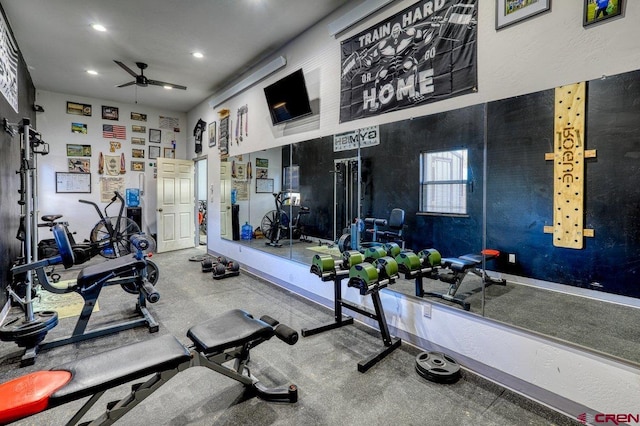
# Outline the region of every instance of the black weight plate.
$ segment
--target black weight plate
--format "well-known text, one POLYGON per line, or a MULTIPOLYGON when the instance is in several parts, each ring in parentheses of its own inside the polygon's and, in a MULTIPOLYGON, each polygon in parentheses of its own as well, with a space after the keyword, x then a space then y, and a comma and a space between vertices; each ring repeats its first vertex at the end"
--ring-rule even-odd
MULTIPOLYGON (((158 280, 159 274, 159 270, 156 264, 150 260, 146 260, 147 279, 154 287, 158 280)), ((121 286, 122 289, 131 294, 139 294, 139 289, 136 283, 137 276, 132 274, 130 282, 122 283, 121 286)))
POLYGON ((454 359, 447 355, 439 352, 421 352, 416 358, 416 370, 419 375, 430 381, 438 383, 454 383, 460 378, 461 374, 460 366, 454 359))
POLYGON ((218 263, 220 263, 224 265, 226 265, 228 262, 227 258, 225 256, 221 256, 217 258, 218 263))
POLYGON ((42 311, 34 313, 34 320, 29 322, 25 322, 24 319, 17 318, 4 324, 0 329, 0 340, 5 341, 15 341, 44 331, 45 333, 52 328, 58 323, 58 316, 56 311, 42 311))

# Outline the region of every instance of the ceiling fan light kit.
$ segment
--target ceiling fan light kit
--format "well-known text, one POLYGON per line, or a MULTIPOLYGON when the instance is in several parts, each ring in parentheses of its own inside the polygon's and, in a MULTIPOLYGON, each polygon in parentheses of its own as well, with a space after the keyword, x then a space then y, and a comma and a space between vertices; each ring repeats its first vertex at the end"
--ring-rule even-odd
POLYGON ((116 87, 125 87, 133 85, 136 85, 140 87, 146 87, 149 85, 158 86, 166 88, 185 90, 188 87, 180 85, 147 78, 144 74, 144 70, 149 66, 145 63, 141 62, 136 62, 136 66, 140 69, 140 74, 137 74, 121 61, 114 60, 114 62, 136 79, 130 82, 119 85, 116 87))

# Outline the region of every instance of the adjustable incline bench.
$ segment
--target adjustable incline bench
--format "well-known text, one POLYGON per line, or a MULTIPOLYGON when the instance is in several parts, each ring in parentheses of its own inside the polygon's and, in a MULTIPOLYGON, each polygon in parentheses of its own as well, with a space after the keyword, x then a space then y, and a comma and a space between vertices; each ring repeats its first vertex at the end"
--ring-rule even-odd
POLYGON ((506 286, 506 280, 490 277, 483 268, 483 257, 485 262, 498 258, 500 254, 499 250, 491 249, 484 249, 478 254, 468 254, 455 258, 441 258, 441 267, 446 268, 452 272, 446 273, 439 272, 437 276, 439 280, 450 284, 447 293, 429 292, 421 292, 424 295, 436 297, 461 305, 467 312, 470 308, 470 303, 465 300, 465 295, 457 295, 457 292, 460 287, 465 276, 470 272, 478 276, 483 279, 483 285, 488 286, 494 284, 506 286))
POLYGON ((100 417, 86 424, 111 425, 174 376, 189 367, 203 366, 240 382, 257 396, 266 400, 292 403, 297 401, 297 387, 293 385, 276 388, 267 388, 252 376, 247 365, 250 359, 249 350, 274 336, 291 345, 297 343, 298 333, 292 329, 267 316, 255 320, 248 312, 236 309, 204 322, 189 329, 187 335, 193 344, 187 348, 173 336, 167 335, 125 346, 80 360, 67 363, 48 371, 39 371, 15 379, 0 385, 0 424, 6 424, 87 396, 91 396, 67 424, 76 425, 107 390, 115 387, 154 374, 147 381, 133 384, 130 394, 118 401, 108 403, 106 410, 100 417), (233 366, 224 364, 234 361, 233 366))

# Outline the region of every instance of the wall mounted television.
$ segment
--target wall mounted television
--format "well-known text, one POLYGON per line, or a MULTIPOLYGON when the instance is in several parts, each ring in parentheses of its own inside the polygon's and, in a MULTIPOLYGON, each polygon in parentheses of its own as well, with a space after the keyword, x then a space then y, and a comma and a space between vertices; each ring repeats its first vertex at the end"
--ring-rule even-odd
POLYGON ((306 116, 312 113, 305 81, 305 79, 301 68, 274 83, 264 88, 265 95, 273 124, 276 125, 306 116))

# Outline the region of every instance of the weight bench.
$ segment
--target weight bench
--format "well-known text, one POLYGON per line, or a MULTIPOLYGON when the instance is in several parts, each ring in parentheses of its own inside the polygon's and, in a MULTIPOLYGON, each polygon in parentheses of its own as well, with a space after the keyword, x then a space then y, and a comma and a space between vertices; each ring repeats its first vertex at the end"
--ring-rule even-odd
POLYGON ((90 424, 108 425, 115 422, 179 372, 194 366, 206 367, 242 383, 247 388, 255 392, 256 396, 266 400, 292 403, 297 401, 297 388, 294 384, 281 388, 267 388, 251 375, 247 366, 250 358, 249 350, 275 335, 292 346, 298 339, 297 332, 267 316, 255 319, 245 311, 236 309, 206 321, 189 329, 187 335, 194 343, 186 348, 174 336, 168 335, 124 346, 79 360, 70 362, 48 371, 39 371, 15 379, 0 385, 0 425, 39 413, 72 401, 91 396, 67 424, 76 425, 106 391, 117 386, 153 375, 144 382, 133 384, 131 392, 121 400, 108 403, 105 412, 90 424), (223 365, 229 361, 235 361, 233 366, 223 365))
POLYGON ((158 278, 158 267, 142 253, 148 242, 143 236, 132 238, 130 243, 138 249, 138 253, 127 255, 83 268, 79 273, 76 280, 66 285, 56 285, 50 282, 45 270, 48 265, 62 263, 66 269, 74 265, 74 255, 64 226, 57 224, 52 229, 59 251, 58 256, 14 267, 11 271, 14 275, 35 271, 39 284, 47 291, 56 294, 77 293, 83 298, 84 304, 71 336, 44 342, 48 331, 56 325, 56 321, 43 328, 37 321, 32 324, 18 318, 3 325, 0 329, 0 340, 12 340, 26 349, 21 361, 22 366, 33 365, 39 351, 87 340, 146 325, 151 333, 158 332, 159 325, 147 308, 147 301, 154 304, 161 298, 154 286, 158 278), (100 328, 87 331, 87 326, 104 286, 119 285, 128 293, 137 295, 136 311, 140 316, 134 319, 126 320, 100 328), (34 333, 24 333, 25 327, 34 328, 34 333))
POLYGON ((506 285, 506 280, 491 277, 482 269, 483 257, 485 262, 495 259, 501 254, 498 250, 490 249, 484 249, 478 254, 468 254, 455 258, 445 258, 441 259, 441 266, 452 272, 445 273, 439 272, 437 278, 442 281, 450 284, 447 293, 429 292, 425 292, 424 295, 440 298, 460 305, 467 311, 470 309, 470 303, 465 300, 466 296, 456 294, 466 275, 470 272, 482 278, 484 286, 488 286, 493 284, 506 285))

